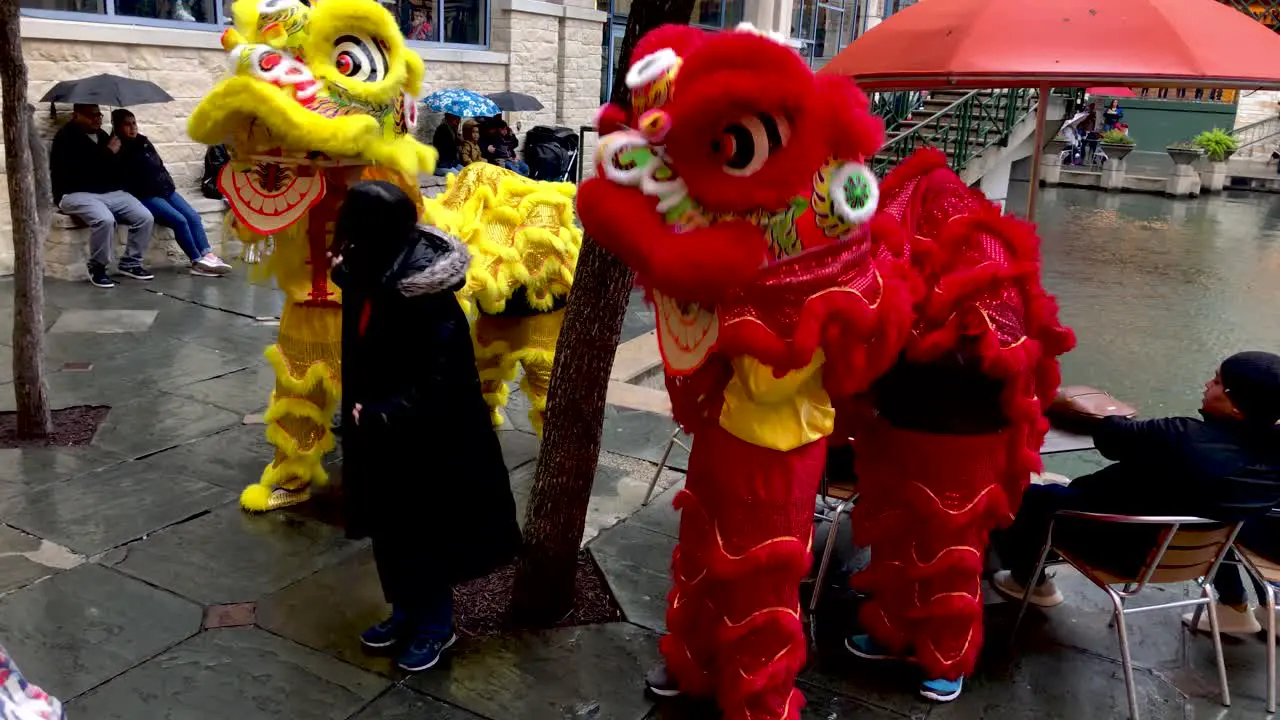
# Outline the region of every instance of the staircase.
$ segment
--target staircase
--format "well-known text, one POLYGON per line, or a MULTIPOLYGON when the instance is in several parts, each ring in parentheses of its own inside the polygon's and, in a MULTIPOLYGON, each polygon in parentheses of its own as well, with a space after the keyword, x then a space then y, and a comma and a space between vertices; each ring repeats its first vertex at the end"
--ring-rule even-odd
POLYGON ((954 91, 948 90, 931 92, 905 117, 894 115, 886 118, 888 141, 874 159, 871 169, 881 176, 918 149, 930 146, 939 148, 946 154, 953 169, 960 173, 976 158, 991 148, 1006 146, 1015 127, 1027 119, 1034 119, 1038 91, 1027 89, 954 91))
POLYGON ((1272 152, 1280 149, 1280 116, 1274 116, 1235 129, 1231 133, 1238 143, 1238 148, 1233 156, 1237 158, 1270 161, 1272 152))

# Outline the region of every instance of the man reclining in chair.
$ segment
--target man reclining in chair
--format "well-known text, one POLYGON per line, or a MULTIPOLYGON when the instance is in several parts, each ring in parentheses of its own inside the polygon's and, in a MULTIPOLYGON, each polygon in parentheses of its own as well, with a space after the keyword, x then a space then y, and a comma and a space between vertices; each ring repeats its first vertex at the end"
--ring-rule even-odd
MULTIPOLYGON (((1112 417, 1101 419, 1092 430, 1097 450, 1114 464, 1064 485, 1033 485, 1027 489, 1015 521, 995 542, 1007 570, 996 572, 991 585, 1005 597, 1022 601, 1055 513, 1062 510, 1117 514, 1197 516, 1222 521, 1248 520, 1239 538, 1265 553, 1272 547, 1280 556, 1280 527, 1263 517, 1280 499, 1280 355, 1253 351, 1229 356, 1205 386, 1200 410, 1203 420, 1181 417, 1140 420, 1112 417)), ((1223 632, 1248 633, 1261 629, 1249 609, 1238 571, 1227 567, 1215 582, 1221 601, 1219 615, 1223 632)), ((1064 601, 1051 579, 1042 575, 1030 590, 1032 605, 1051 608, 1064 601)), ((1106 557, 1108 545, 1116 542, 1116 535, 1094 533, 1083 545, 1098 545, 1099 557, 1106 557)), ((1200 619, 1207 629, 1207 616, 1200 619)))

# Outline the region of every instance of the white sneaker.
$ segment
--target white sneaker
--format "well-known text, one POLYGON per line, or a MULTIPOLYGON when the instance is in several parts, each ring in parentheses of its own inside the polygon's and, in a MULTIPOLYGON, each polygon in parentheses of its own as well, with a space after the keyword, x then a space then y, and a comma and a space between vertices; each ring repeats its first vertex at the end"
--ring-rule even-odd
POLYGON ((230 272, 231 267, 216 256, 211 253, 209 253, 192 263, 193 274, 208 276, 217 276, 224 275, 230 272))
MULTIPOLYGON (((1218 605, 1217 609, 1220 632, 1224 634, 1248 636, 1255 635, 1262 630, 1262 626, 1252 612, 1245 610, 1239 610, 1223 605, 1218 605)), ((1197 632, 1211 632, 1210 620, 1208 614, 1209 610, 1206 606, 1201 613, 1198 625, 1191 629, 1197 632)), ((1191 627, 1195 611, 1182 614, 1182 621, 1184 625, 1191 627)))
MULTIPOLYGON (((1044 608, 1050 608, 1061 604, 1066 600, 1050 578, 1032 588, 1029 603, 1044 608)), ((992 588, 1007 598, 1016 601, 1021 602, 1026 594, 1027 590, 1013 578, 1011 571, 1003 570, 994 574, 991 581, 992 588)))
MULTIPOLYGON (((1264 604, 1254 609, 1253 613, 1260 626, 1261 629, 1265 629, 1267 620, 1267 610, 1264 604)), ((1280 604, 1277 607, 1277 615, 1276 619, 1277 623, 1277 631, 1280 632, 1280 604)))

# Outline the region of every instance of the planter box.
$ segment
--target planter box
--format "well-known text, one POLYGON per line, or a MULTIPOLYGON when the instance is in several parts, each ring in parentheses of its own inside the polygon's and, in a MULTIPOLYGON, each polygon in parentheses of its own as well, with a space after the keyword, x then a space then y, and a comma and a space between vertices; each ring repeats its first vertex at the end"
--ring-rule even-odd
POLYGON ((1119 144, 1101 143, 1100 147, 1105 153, 1110 161, 1122 161, 1132 152, 1136 149, 1136 145, 1126 144, 1119 144))
POLYGON ((1218 162, 1210 161, 1206 158, 1200 167, 1201 192, 1221 192, 1225 186, 1227 174, 1227 161, 1218 162))
POLYGON ((1182 166, 1189 165, 1197 161, 1203 154, 1203 150, 1195 149, 1166 148, 1166 152, 1177 166, 1182 166))

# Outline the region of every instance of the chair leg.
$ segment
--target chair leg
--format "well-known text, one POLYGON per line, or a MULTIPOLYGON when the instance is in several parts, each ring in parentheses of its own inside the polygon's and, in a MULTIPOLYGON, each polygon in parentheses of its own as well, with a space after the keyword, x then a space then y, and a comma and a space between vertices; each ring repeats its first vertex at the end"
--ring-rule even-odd
POLYGON ((814 586, 809 609, 811 614, 815 611, 824 587, 825 578, 834 549, 839 528, 841 515, 849 511, 850 503, 845 501, 837 507, 831 521, 831 526, 815 580, 814 586))
POLYGON ((1114 619, 1117 630, 1131 720, 1139 720, 1139 709, 1134 681, 1132 664, 1122 599, 1112 588, 1105 588, 1114 605, 1114 619))
POLYGON ((1208 610, 1213 642, 1221 689, 1221 698, 1223 706, 1230 706, 1230 699, 1227 676, 1217 613, 1217 604, 1215 594, 1211 586, 1206 585, 1202 591, 1209 601, 1208 610))
POLYGON ((1276 713, 1276 706, 1277 683, 1276 676, 1276 634, 1275 609, 1276 595, 1274 587, 1268 582, 1263 582, 1266 593, 1267 623, 1267 709, 1268 713, 1276 713))
POLYGON ((1031 586, 1025 588, 1024 596, 1020 606, 1019 611, 1010 635, 1010 646, 1014 644, 1018 630, 1028 608, 1033 587, 1042 573, 1052 546, 1052 527, 1049 535, 1045 542, 1034 570, 1030 577, 1031 586))
POLYGON ((665 468, 670 455, 676 443, 680 430, 678 427, 673 433, 657 467, 649 485, 644 499, 641 507, 648 506, 661 474, 665 468))

